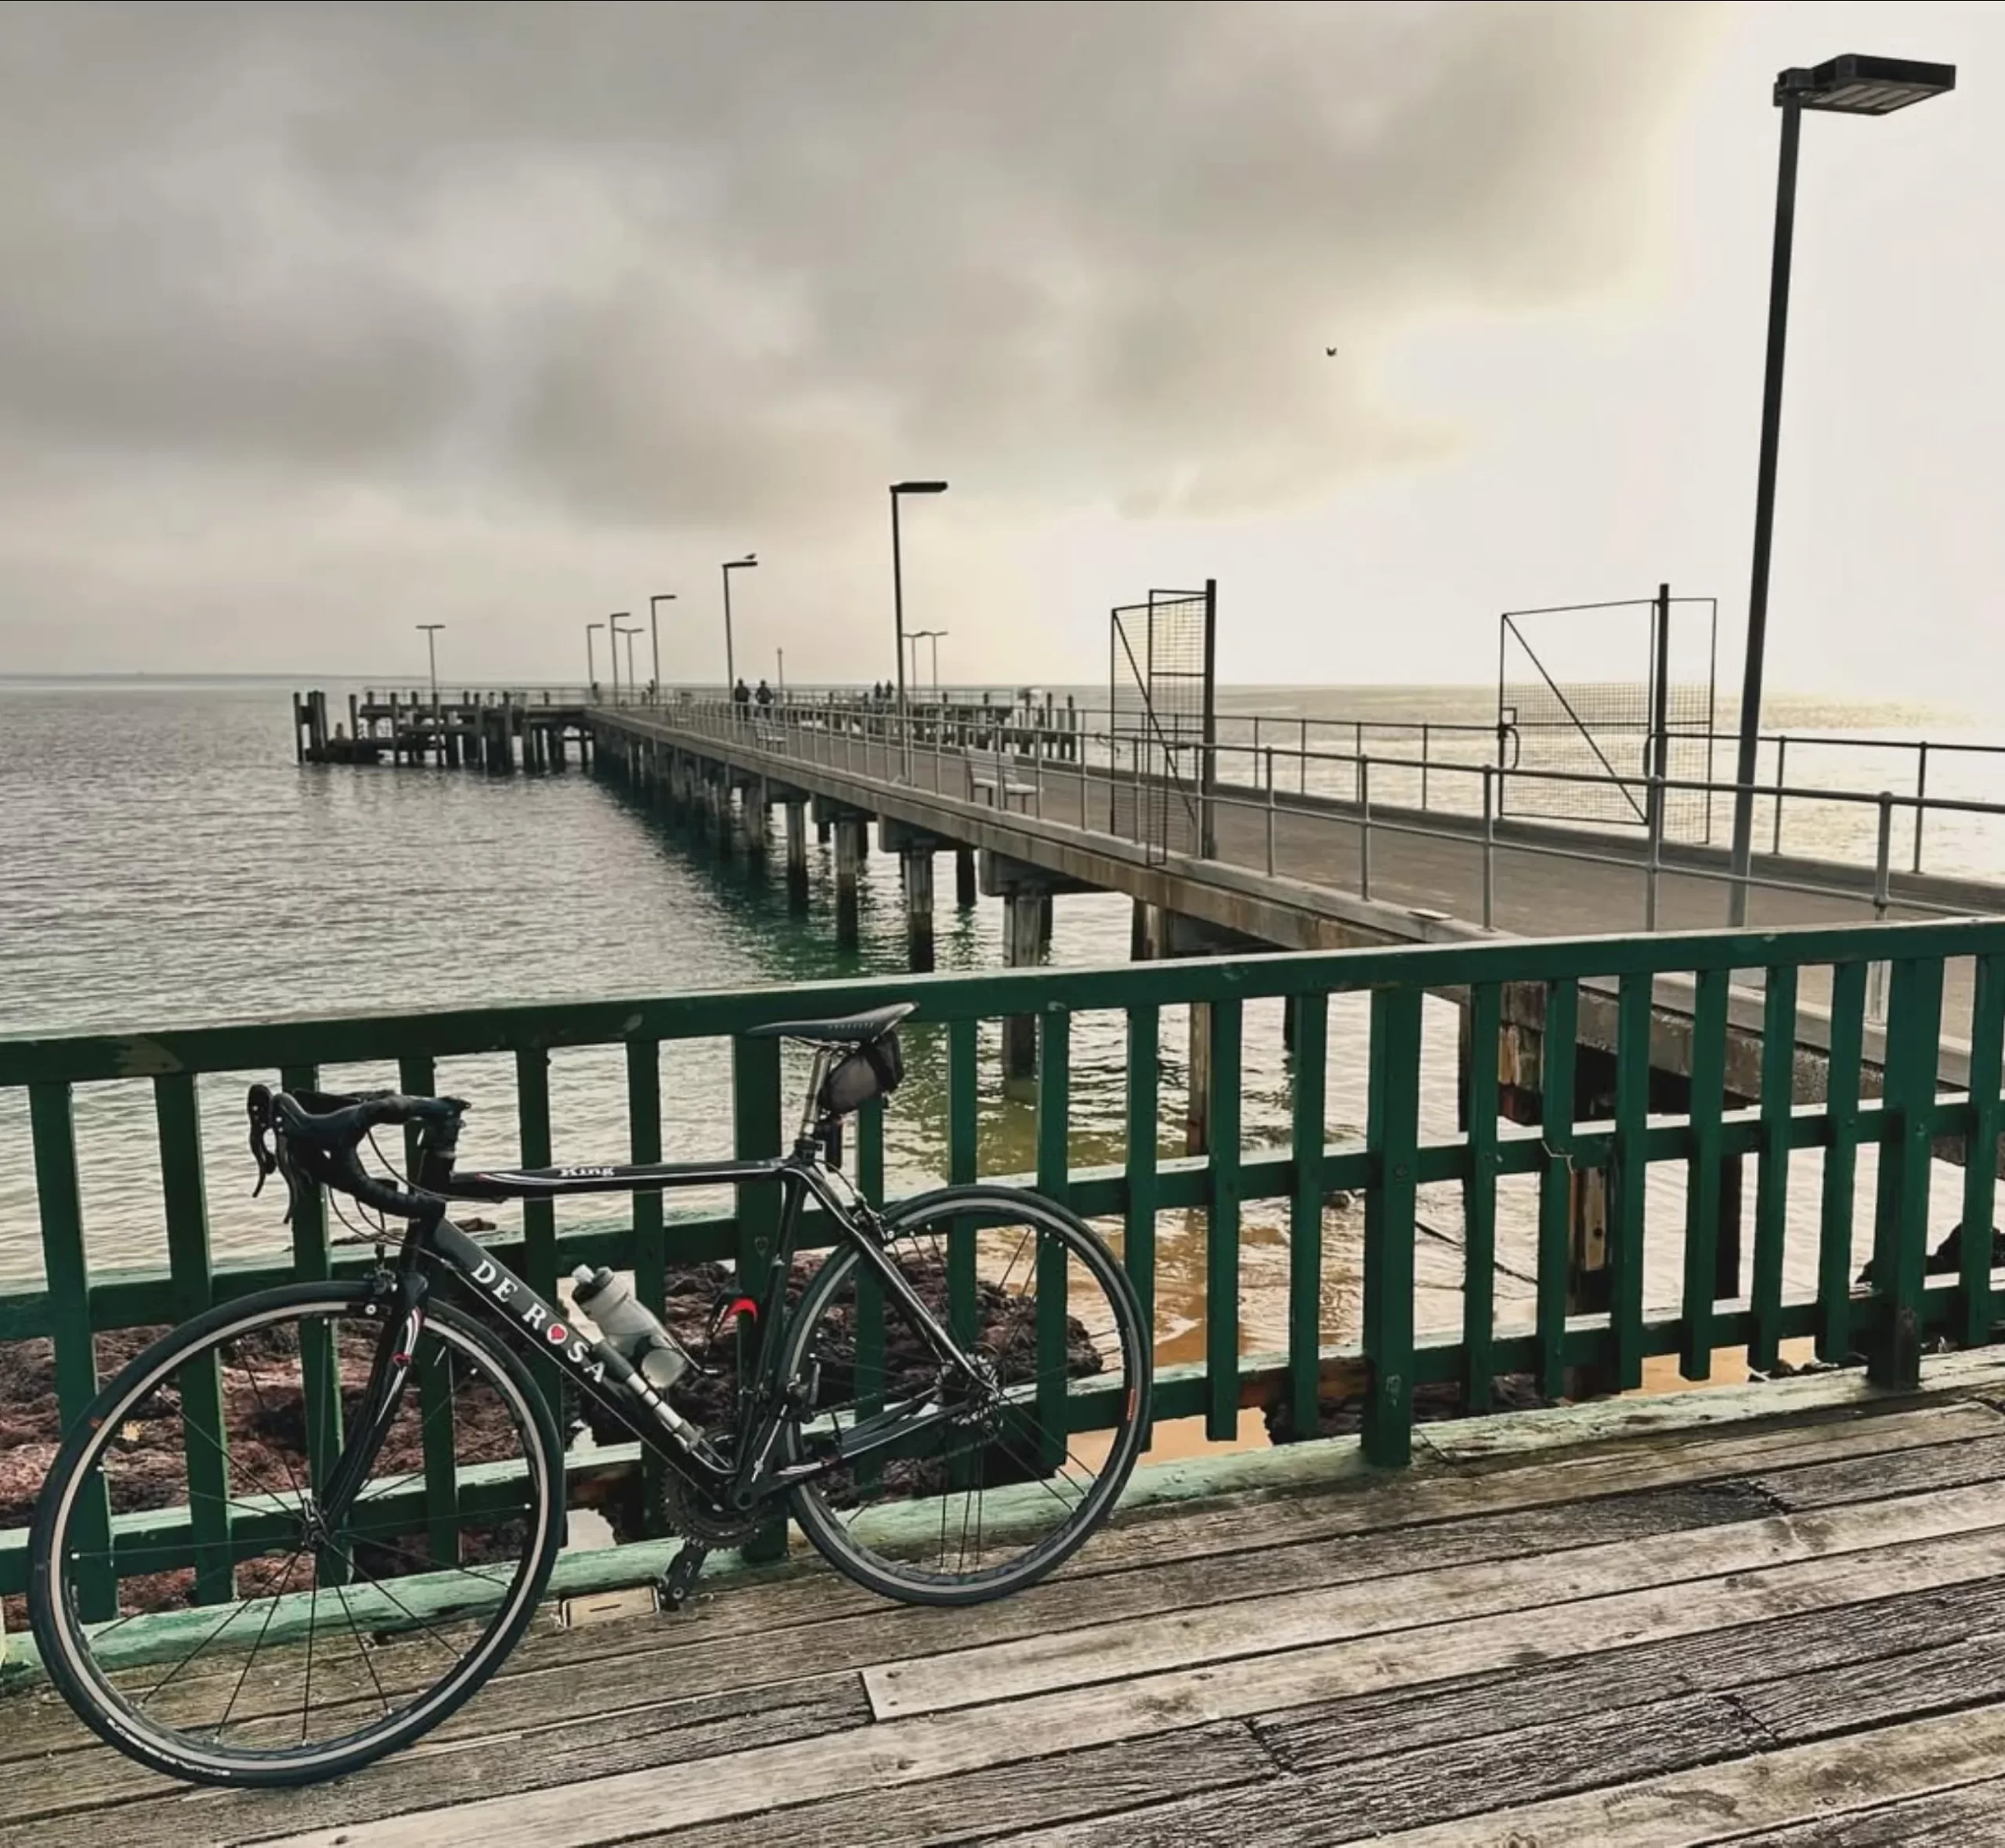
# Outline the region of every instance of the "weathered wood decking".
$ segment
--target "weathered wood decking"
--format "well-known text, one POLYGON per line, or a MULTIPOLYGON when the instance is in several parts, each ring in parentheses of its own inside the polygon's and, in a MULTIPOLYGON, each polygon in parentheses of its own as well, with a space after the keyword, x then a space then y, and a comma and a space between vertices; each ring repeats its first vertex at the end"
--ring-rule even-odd
POLYGON ((1140 1509, 1100 1536, 1060 1579, 1012 1601, 962 1613, 887 1607, 816 1568, 718 1586, 675 1619, 636 1615, 564 1630, 551 1612, 499 1679, 428 1743, 334 1786, 262 1796, 185 1792, 95 1745, 45 1690, 0 1698, 0 1848, 156 1848, 280 1840, 292 1848, 582 1848, 597 1844, 904 1848, 977 1842, 1039 1848, 1255 1848, 1258 1844, 1525 1844, 1684 1848, 1728 1841, 1794 1848, 2005 1843, 2005 1364, 1978 1355, 1936 1361, 1929 1392, 1875 1401, 1850 1380, 1826 1379, 1430 1428, 1414 1471, 1372 1479, 1334 1444, 1228 1465, 1239 1482, 1288 1478, 1288 1488, 1140 1509))

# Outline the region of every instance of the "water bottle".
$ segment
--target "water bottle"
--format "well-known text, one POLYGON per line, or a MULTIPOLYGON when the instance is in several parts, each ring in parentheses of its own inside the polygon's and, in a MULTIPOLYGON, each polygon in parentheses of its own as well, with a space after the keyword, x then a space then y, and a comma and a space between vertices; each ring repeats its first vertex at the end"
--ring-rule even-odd
POLYGON ((609 1269, 580 1265, 572 1274, 576 1306, 591 1319, 607 1341, 657 1391, 667 1391, 688 1369, 691 1359, 652 1312, 638 1299, 630 1287, 609 1269))

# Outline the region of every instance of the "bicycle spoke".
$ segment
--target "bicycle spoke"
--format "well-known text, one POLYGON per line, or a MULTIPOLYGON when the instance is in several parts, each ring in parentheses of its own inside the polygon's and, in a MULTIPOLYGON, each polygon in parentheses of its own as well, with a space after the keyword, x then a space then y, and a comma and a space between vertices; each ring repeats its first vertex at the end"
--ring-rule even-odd
POLYGON ((310 1709, 313 1658, 317 1628, 318 1573, 316 1570, 312 1591, 308 1629, 300 1740, 302 1745, 307 1742, 307 1731, 310 1709))
POLYGON ((353 1613, 347 1601, 345 1588, 338 1584, 331 1588, 338 1597, 358 1651, 376 1689, 387 1718, 392 1711, 388 1698, 376 1671, 373 1658, 355 1622, 353 1613))
POLYGON ((285 1589, 290 1586, 292 1571, 302 1554, 296 1551, 288 1561, 280 1590, 273 1594, 262 1626, 240 1672, 222 1718, 216 1727, 215 1735, 219 1742, 226 1730, 239 1698, 272 1625, 285 1589))

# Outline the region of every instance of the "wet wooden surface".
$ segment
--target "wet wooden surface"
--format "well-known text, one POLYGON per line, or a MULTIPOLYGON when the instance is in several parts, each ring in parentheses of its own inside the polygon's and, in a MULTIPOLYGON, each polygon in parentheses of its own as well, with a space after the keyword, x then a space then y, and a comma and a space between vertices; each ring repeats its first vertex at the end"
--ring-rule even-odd
POLYGON ((45 1690, 0 1698, 0 1848, 153 1848, 282 1841, 289 1848, 486 1848, 991 1843, 1041 1848, 1252 1848, 1259 1844, 1787 1845, 2005 1843, 2005 1420, 1991 1375, 1921 1398, 1566 1443, 1514 1441, 1512 1420, 1440 1428, 1415 1471, 1152 1508, 1124 1518, 1054 1581, 1007 1601, 959 1612, 887 1606, 815 1567, 774 1581, 722 1586, 674 1619, 638 1615, 565 1630, 551 1611, 493 1684, 430 1740, 341 1782, 291 1793, 190 1793, 98 1747, 45 1690))

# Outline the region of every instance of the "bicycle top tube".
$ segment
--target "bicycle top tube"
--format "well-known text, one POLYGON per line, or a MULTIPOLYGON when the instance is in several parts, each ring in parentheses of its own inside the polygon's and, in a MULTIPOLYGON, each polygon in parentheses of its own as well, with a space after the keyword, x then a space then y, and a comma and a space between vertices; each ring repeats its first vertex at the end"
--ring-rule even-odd
POLYGON ((703 1162, 566 1165, 533 1168, 511 1167, 455 1172, 429 1190, 448 1200, 488 1200, 544 1198, 569 1194, 667 1190, 775 1178, 786 1171, 802 1170, 809 1164, 798 1153, 764 1158, 703 1162))

